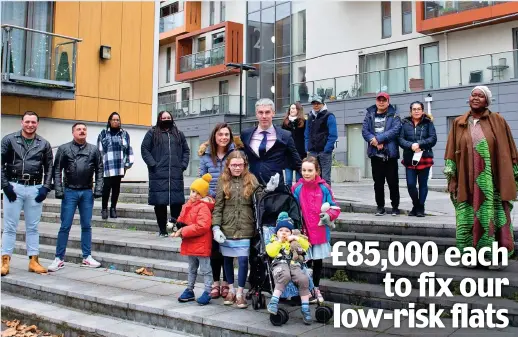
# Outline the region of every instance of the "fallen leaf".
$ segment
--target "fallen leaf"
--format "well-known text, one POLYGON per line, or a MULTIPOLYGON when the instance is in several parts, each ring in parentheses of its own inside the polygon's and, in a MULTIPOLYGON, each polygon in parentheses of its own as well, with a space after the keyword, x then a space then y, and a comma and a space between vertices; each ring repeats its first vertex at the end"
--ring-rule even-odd
POLYGON ((11 327, 3 331, 1 336, 4 337, 11 337, 16 335, 17 333, 17 332, 16 328, 11 327))

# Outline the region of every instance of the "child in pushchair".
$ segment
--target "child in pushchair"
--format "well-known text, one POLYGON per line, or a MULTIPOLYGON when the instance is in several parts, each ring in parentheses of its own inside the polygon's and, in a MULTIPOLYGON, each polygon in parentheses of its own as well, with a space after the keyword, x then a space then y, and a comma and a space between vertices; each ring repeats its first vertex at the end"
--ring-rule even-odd
MULTIPOLYGON (((289 223, 292 227, 288 226, 292 234, 298 230, 304 232, 303 221, 299 204, 288 188, 280 189, 265 194, 258 198, 254 194, 254 203, 257 234, 252 241, 250 253, 250 262, 251 270, 249 280, 251 287, 250 292, 254 310, 266 307, 266 300, 262 292, 267 292, 273 295, 269 306, 270 320, 273 325, 279 326, 286 323, 289 318, 288 312, 283 308, 272 304, 286 301, 290 301, 293 305, 303 302, 301 309, 303 311, 304 323, 311 324, 311 317, 307 304, 310 292, 313 288, 313 283, 310 272, 305 263, 304 258, 298 262, 300 266, 299 272, 295 277, 289 272, 289 281, 284 288, 275 282, 276 278, 272 270, 276 269, 280 262, 275 260, 276 256, 269 257, 268 253, 273 251, 266 247, 275 240, 279 223, 289 223), (307 283, 303 280, 302 274, 306 277, 307 283), (282 211, 281 221, 277 221, 282 211), (292 280, 298 282, 298 288, 292 280), (282 292, 279 297, 279 289, 282 292)), ((316 320, 320 323, 327 323, 332 317, 332 309, 319 303, 314 313, 316 320)), ((296 240, 300 250, 295 254, 304 256, 305 250, 308 246, 304 236, 300 236, 301 240, 296 240)))

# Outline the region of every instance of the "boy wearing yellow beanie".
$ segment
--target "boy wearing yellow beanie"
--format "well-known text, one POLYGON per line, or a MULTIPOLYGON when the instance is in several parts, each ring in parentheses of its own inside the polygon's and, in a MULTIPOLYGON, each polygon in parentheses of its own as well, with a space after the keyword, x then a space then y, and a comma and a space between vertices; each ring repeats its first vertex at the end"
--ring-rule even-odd
POLYGON ((213 279, 210 261, 212 246, 212 234, 211 230, 212 222, 212 216, 211 212, 214 207, 214 200, 207 196, 209 189, 209 183, 213 177, 209 174, 206 174, 200 178, 196 179, 190 186, 191 191, 189 200, 183 205, 181 213, 177 220, 177 227, 182 227, 170 236, 175 237, 180 237, 182 241, 180 250, 180 254, 188 257, 189 270, 188 277, 188 286, 178 299, 181 303, 195 300, 195 295, 193 290, 199 267, 199 273, 203 276, 204 280, 205 291, 196 301, 201 305, 209 304, 211 298, 210 293, 213 279))

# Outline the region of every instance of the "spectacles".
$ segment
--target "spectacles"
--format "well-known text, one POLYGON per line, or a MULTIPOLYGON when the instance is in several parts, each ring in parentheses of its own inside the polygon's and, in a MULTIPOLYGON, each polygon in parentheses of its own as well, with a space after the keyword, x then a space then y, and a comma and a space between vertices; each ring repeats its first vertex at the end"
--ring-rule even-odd
POLYGON ((415 111, 421 111, 424 109, 420 108, 413 108, 410 110, 415 111))
POLYGON ((244 168, 244 164, 231 164, 230 167, 234 169, 240 168, 244 168))

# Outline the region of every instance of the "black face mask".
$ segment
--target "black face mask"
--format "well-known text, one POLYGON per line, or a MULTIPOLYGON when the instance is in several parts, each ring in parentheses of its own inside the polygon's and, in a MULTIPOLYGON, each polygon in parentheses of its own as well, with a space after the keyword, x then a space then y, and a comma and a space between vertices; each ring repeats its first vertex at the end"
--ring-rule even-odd
POLYGON ((160 127, 163 129, 168 129, 172 127, 173 123, 173 121, 171 120, 161 120, 160 123, 160 127))

